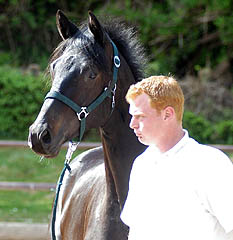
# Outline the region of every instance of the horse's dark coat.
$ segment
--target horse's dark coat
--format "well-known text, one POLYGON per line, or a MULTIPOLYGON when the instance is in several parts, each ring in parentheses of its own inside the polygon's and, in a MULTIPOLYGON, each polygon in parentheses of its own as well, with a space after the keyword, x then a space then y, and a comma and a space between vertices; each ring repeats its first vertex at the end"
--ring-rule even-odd
MULTIPOLYGON (((93 102, 96 98, 112 80, 113 52, 109 38, 115 43, 119 51, 121 62, 121 66, 119 70, 116 94, 116 106, 111 114, 111 98, 107 99, 92 112, 88 116, 86 120, 86 129, 99 126, 103 147, 90 150, 78 156, 71 164, 72 173, 66 173, 59 198, 57 210, 56 229, 57 239, 68 240, 88 240, 92 239, 101 240, 127 240, 128 229, 120 219, 120 213, 127 195, 130 170, 135 157, 145 149, 138 141, 132 130, 128 127, 130 119, 128 112, 128 105, 125 100, 125 95, 130 85, 142 79, 145 60, 143 49, 135 37, 132 29, 113 21, 101 25, 94 15, 90 12, 88 23, 78 28, 66 18, 62 12, 58 10, 57 17, 58 30, 63 39, 63 41, 54 52, 51 58, 49 71, 52 77, 52 89, 59 91, 81 106, 85 106, 93 102)), ((49 157, 57 155, 63 143, 79 134, 80 123, 72 110, 61 102, 53 99, 48 99, 44 103, 35 123, 30 127, 29 142, 33 150, 39 154, 49 157)))

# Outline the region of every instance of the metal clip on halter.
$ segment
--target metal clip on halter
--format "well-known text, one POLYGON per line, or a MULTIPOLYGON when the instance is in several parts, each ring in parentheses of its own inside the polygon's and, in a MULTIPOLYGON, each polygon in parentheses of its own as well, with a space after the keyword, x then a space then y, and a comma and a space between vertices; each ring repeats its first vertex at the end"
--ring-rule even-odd
POLYGON ((79 142, 77 143, 75 143, 71 141, 69 143, 68 151, 67 149, 65 164, 69 164, 70 161, 74 152, 79 144, 79 142))
POLYGON ((116 89, 117 87, 115 83, 113 90, 112 91, 112 109, 114 109, 115 105, 115 95, 116 89))

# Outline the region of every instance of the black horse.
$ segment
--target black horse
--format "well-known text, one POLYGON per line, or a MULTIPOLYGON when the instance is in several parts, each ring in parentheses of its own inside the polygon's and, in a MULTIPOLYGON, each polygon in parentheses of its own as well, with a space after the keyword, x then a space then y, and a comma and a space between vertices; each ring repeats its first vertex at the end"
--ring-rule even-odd
POLYGON ((71 172, 66 171, 58 200, 56 214, 55 231, 56 239, 69 240, 117 240, 123 240, 128 238, 128 227, 120 220, 120 213, 127 197, 129 177, 133 160, 146 148, 138 142, 133 132, 129 127, 130 117, 128 113, 128 105, 125 100, 126 93, 130 85, 142 79, 146 60, 143 47, 138 41, 132 28, 126 27, 123 23, 113 20, 101 24, 90 11, 88 22, 79 27, 70 22, 62 12, 57 11, 57 24, 58 30, 63 40, 51 57, 49 68, 52 79, 52 85, 50 94, 46 99, 36 120, 30 128, 29 137, 29 144, 35 152, 46 157, 54 157, 58 154, 63 143, 76 137, 82 135, 82 121, 86 120, 84 124, 87 130, 91 128, 99 128, 103 147, 97 148, 84 152, 70 163, 71 172), (77 115, 72 104, 81 109, 77 115), (92 102, 99 102, 92 108, 78 106, 93 106, 92 102), (116 71, 118 71, 116 80, 116 71))

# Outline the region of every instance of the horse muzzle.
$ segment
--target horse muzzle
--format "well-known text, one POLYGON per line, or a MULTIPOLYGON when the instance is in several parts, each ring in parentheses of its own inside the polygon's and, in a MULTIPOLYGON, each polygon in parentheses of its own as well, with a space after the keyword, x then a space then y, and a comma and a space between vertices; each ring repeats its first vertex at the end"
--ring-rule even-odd
POLYGON ((36 153, 43 156, 48 157, 54 157, 59 153, 58 144, 54 144, 52 133, 47 124, 41 124, 43 123, 37 124, 35 124, 35 123, 30 126, 29 131, 28 144, 31 149, 36 153))

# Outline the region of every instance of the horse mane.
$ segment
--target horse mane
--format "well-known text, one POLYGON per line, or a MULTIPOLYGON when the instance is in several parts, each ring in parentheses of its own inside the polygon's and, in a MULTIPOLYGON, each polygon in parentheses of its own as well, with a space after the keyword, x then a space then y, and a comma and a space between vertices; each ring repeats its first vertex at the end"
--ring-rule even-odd
MULTIPOLYGON (((132 72, 136 82, 137 82, 143 79, 145 74, 145 67, 148 61, 146 56, 144 47, 143 47, 138 38, 136 32, 133 27, 127 26, 124 22, 117 18, 111 19, 105 19, 100 20, 101 25, 107 33, 111 39, 116 45, 120 53, 122 54, 130 68, 132 72)), ((49 63, 47 70, 48 72, 50 71, 49 67, 52 62, 62 55, 63 51, 71 44, 75 42, 75 40, 70 41, 70 38, 61 42, 51 55, 49 63)), ((82 32, 86 31, 88 27, 88 23, 84 22, 78 27, 82 32)), ((86 38, 82 40, 86 43, 86 38)))
POLYGON ((145 72, 145 67, 148 61, 146 56, 144 47, 142 45, 139 40, 134 27, 130 27, 128 26, 123 22, 118 19, 111 19, 107 21, 103 21, 102 25, 104 29, 108 34, 112 40, 116 45, 121 53, 124 57, 132 72, 136 81, 137 82, 141 80, 144 78, 145 72))

